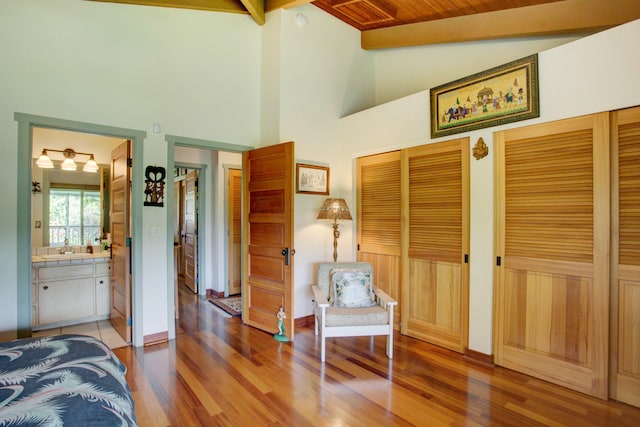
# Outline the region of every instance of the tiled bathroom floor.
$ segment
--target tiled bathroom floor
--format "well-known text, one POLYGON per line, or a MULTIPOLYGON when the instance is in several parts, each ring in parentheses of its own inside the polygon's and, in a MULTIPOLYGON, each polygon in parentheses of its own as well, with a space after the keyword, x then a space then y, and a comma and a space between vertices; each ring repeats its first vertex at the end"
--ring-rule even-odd
POLYGON ((92 336, 101 340, 111 348, 116 348, 126 346, 128 345, 120 336, 111 325, 109 320, 102 320, 98 321, 75 325, 32 332, 32 336, 37 337, 48 336, 62 334, 79 334, 92 336))

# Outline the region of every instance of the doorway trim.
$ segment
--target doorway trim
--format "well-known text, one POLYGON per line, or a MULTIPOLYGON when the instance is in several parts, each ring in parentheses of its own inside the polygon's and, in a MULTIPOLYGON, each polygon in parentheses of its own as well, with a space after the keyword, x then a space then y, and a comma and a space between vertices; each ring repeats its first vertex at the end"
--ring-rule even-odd
MULTIPOLYGON (((242 145, 225 143, 216 141, 192 138, 166 134, 164 139, 167 143, 167 175, 173 177, 173 172, 175 165, 175 147, 177 146, 218 151, 241 153, 252 149, 255 147, 242 145)), ((174 290, 173 235, 173 221, 172 217, 173 213, 171 209, 166 209, 167 220, 166 223, 167 228, 166 233, 167 238, 166 247, 167 282, 166 286, 167 298, 168 340, 175 339, 175 324, 176 322, 174 308, 176 303, 174 290)), ((173 185, 166 185, 166 200, 173 200, 174 194, 173 185)), ((216 167, 212 167, 211 174, 215 182, 216 171, 216 167)), ((199 227, 206 227, 205 221, 199 220, 199 227)), ((214 196, 217 188, 213 188, 214 196)), ((203 286, 203 280, 199 283, 203 286)), ((206 288, 201 291, 207 292, 206 288)), ((199 241, 199 248, 202 247, 199 241)), ((199 287, 199 294, 201 290, 199 287)))
MULTIPOLYGON (((132 140, 133 146, 132 196, 131 214, 132 218, 131 231, 133 242, 132 264, 133 287, 132 291, 133 309, 133 346, 143 346, 142 303, 142 234, 137 234, 142 232, 143 176, 143 143, 147 133, 143 131, 49 117, 15 112, 14 119, 18 124, 17 208, 17 212, 31 212, 32 138, 32 127, 40 127, 109 136, 132 140)), ((31 336, 32 320, 31 302, 32 298, 31 275, 31 215, 18 215, 17 222, 17 330, 19 338, 31 336)))

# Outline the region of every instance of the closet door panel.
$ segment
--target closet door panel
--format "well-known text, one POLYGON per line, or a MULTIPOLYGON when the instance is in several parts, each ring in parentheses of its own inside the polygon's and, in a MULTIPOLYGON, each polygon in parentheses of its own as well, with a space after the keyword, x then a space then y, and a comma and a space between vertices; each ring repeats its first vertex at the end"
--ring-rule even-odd
POLYGON ((356 164, 357 205, 356 231, 357 247, 357 260, 372 263, 375 285, 384 291, 399 302, 395 309, 394 320, 400 323, 401 301, 400 261, 401 249, 401 155, 399 151, 358 158, 356 164))
POLYGON ((612 325, 611 360, 612 383, 610 391, 613 398, 640 407, 640 213, 640 107, 612 112, 613 191, 612 196, 613 211, 612 226, 613 231, 612 256, 613 276, 611 297, 612 307, 612 325))
POLYGON ((495 227, 496 243, 494 348, 496 364, 602 398, 607 398, 609 243, 609 154, 608 115, 605 113, 495 133, 495 227))
POLYGON ((469 250, 469 180, 468 176, 469 158, 469 139, 465 138, 412 148, 404 151, 403 168, 403 289, 402 333, 463 353, 468 340, 468 265, 464 262, 469 250))

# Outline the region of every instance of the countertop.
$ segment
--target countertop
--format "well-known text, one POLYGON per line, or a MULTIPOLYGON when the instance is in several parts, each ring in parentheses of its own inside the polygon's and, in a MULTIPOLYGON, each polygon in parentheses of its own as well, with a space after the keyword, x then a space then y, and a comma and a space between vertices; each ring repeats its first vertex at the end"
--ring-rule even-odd
POLYGON ((65 265, 71 265, 87 263, 93 263, 97 261, 103 262, 105 258, 109 260, 111 256, 110 251, 103 251, 105 252, 83 253, 38 255, 32 256, 32 264, 38 264, 35 266, 65 265))

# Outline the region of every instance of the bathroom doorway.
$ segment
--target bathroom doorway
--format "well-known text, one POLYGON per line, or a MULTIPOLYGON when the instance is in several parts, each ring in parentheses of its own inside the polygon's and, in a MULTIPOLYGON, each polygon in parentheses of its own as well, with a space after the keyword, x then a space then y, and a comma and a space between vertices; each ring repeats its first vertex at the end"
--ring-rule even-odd
MULTIPOLYGON (((141 209, 143 193, 142 184, 144 180, 142 174, 142 143, 147 134, 143 131, 101 125, 20 113, 15 113, 14 117, 18 125, 18 158, 17 179, 18 187, 17 208, 18 212, 32 212, 32 207, 34 184, 32 173, 34 162, 33 131, 39 128, 73 132, 94 136, 107 136, 132 141, 133 151, 131 158, 133 174, 131 181, 132 191, 131 203, 132 207, 132 237, 135 237, 137 231, 142 229, 142 220, 141 209)), ((17 237, 16 252, 18 257, 17 278, 17 319, 18 337, 28 337, 32 335, 33 312, 32 269, 31 257, 33 252, 32 245, 32 229, 38 225, 42 226, 42 219, 39 225, 29 215, 18 215, 17 224, 17 237)), ((143 345, 143 330, 141 321, 136 321, 135 313, 142 313, 142 301, 141 297, 142 287, 141 263, 134 261, 142 259, 141 245, 132 245, 131 257, 132 261, 132 298, 133 304, 131 321, 133 328, 132 345, 143 345)), ((34 153, 37 159, 42 151, 34 153)), ((75 150, 77 155, 85 150, 75 150)))
MULTIPOLYGON (((131 299, 130 288, 126 296, 113 293, 118 289, 113 276, 115 272, 129 271, 129 268, 116 268, 112 248, 118 246, 118 242, 111 243, 112 229, 111 206, 113 186, 111 168, 114 163, 111 152, 129 142, 123 138, 35 126, 32 130, 32 208, 31 213, 32 261, 44 259, 50 264, 56 262, 65 264, 71 262, 67 258, 80 259, 87 270, 82 272, 70 271, 71 277, 62 276, 53 281, 46 281, 43 277, 47 272, 46 267, 33 269, 35 275, 32 279, 36 285, 32 295, 32 328, 39 331, 84 324, 110 319, 114 322, 113 301, 126 301, 129 308, 131 299), (72 298, 75 303, 62 310, 56 308, 55 300, 72 298), (80 287, 75 290, 73 283, 80 287), (79 297, 86 294, 86 298, 79 297)), ((128 314, 113 326, 126 342, 131 342, 131 309, 128 314)), ((117 256, 118 259, 129 260, 129 256, 117 256)), ((128 149, 124 161, 131 157, 128 149)), ((130 184, 127 178, 127 189, 130 184)))

